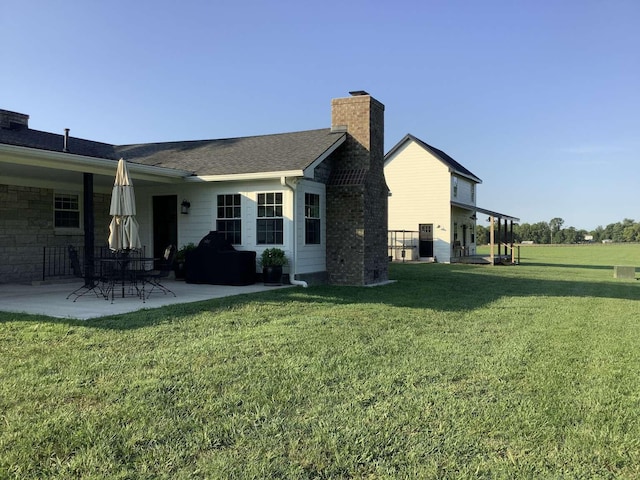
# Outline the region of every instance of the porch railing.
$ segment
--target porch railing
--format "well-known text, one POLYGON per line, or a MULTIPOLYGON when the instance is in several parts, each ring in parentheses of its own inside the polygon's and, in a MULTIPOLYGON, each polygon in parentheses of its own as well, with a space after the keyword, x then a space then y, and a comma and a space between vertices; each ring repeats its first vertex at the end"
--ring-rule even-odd
POLYGON ((388 230, 388 255, 390 261, 397 260, 404 262, 407 260, 416 260, 418 256, 418 244, 419 232, 417 231, 399 230, 388 230))
MULTIPOLYGON (((74 246, 78 254, 78 258, 82 272, 74 272, 69 255, 69 245, 64 246, 47 246, 43 247, 42 260, 42 281, 49 279, 63 279, 81 275, 85 270, 85 250, 84 246, 74 246)), ((94 258, 97 259, 109 256, 111 252, 107 246, 94 247, 94 258)), ((141 255, 144 256, 144 249, 141 255)))

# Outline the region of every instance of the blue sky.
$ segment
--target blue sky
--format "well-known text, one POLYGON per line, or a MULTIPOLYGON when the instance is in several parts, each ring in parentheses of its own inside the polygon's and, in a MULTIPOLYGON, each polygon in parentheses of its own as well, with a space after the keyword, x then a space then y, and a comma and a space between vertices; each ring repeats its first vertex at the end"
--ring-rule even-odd
POLYGON ((630 218, 639 221, 640 153, 640 4, 637 0, 367 1, 153 1, 0 0, 0 108, 29 114, 31 128, 61 133, 69 127, 73 136, 116 144, 233 137, 329 127, 331 99, 364 89, 386 105, 385 148, 386 152, 408 132, 446 152, 484 180, 478 191, 478 206, 514 215, 529 223, 562 217, 566 226, 589 229, 630 218))

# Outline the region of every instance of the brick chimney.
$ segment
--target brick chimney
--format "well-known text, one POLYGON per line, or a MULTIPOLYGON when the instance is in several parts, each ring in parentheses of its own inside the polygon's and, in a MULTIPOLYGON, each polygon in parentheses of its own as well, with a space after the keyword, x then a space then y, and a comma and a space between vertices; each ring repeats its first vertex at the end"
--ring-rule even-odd
POLYGON ((330 284, 343 285, 368 285, 388 281, 387 219, 388 189, 384 177, 384 105, 363 91, 350 92, 350 97, 332 100, 332 130, 346 130, 348 136, 333 161, 332 170, 327 187, 327 270, 330 284))
POLYGON ((25 114, 0 109, 0 128, 16 130, 24 128, 28 128, 28 122, 29 116, 25 114))

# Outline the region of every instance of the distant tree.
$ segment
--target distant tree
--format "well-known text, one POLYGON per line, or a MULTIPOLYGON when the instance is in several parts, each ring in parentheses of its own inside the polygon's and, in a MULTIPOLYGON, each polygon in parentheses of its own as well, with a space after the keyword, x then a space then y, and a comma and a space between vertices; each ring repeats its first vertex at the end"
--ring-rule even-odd
POLYGON ((522 224, 517 224, 514 229, 515 242, 529 241, 533 241, 533 238, 531 236, 531 227, 527 222, 522 224))
POLYGON ((614 233, 614 229, 616 224, 612 223, 606 226, 603 230, 602 235, 602 240, 609 239, 613 239, 614 233))
POLYGON ((640 223, 628 218, 623 219, 621 222, 611 223, 605 227, 599 226, 590 232, 583 229, 578 229, 572 226, 566 228, 562 228, 565 222, 561 217, 555 217, 549 223, 543 222, 538 222, 533 224, 523 223, 514 225, 514 241, 518 242, 525 241, 532 241, 536 243, 577 243, 585 241, 585 235, 593 235, 593 241, 598 243, 606 239, 610 239, 616 242, 640 242, 640 223))
POLYGON ((489 229, 481 225, 476 225, 476 245, 484 245, 488 244, 490 240, 489 235, 489 229))
POLYGON ((556 241, 555 243, 561 243, 557 240, 560 240, 554 238, 557 232, 560 232, 564 223, 564 219, 558 217, 552 218, 549 223, 550 233, 550 243, 554 243, 555 239, 556 241))
POLYGON ((640 223, 634 223, 630 225, 624 226, 622 233, 623 241, 628 242, 640 242, 640 223))
POLYGON ((619 222, 612 224, 611 235, 610 239, 611 238, 614 242, 622 242, 624 241, 623 232, 625 227, 623 223, 619 222))
MULTIPOLYGON (((619 222, 609 224, 605 227, 599 226, 590 232, 583 229, 578 229, 572 226, 562 229, 565 222, 561 217, 554 217, 549 223, 545 222, 515 224, 513 228, 515 242, 530 241, 537 243, 577 243, 585 241, 585 236, 591 234, 594 242, 600 242, 609 238, 615 242, 640 242, 640 222, 636 222, 632 219, 626 218, 619 222)), ((489 228, 478 226, 477 231, 478 244, 489 242, 489 228)))
POLYGON ((531 225, 531 230, 532 240, 536 243, 541 243, 545 244, 550 243, 550 228, 548 222, 538 222, 531 225))
POLYGON ((594 242, 600 242, 605 238, 604 235, 605 235, 604 228, 601 226, 597 226, 596 229, 591 232, 594 238, 593 237, 594 242))
POLYGON ((562 243, 570 244, 574 244, 584 239, 584 236, 579 238, 578 232, 575 227, 571 226, 559 232, 562 234, 562 243))

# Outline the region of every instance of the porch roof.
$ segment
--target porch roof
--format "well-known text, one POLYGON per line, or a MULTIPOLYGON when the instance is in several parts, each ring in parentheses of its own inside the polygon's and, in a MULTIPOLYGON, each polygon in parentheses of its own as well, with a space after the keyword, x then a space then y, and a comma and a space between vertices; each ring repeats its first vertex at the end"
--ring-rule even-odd
POLYGON ((509 215, 486 209, 472 205, 464 204, 459 202, 451 201, 451 205, 460 208, 488 215, 494 217, 502 219, 511 220, 509 221, 519 222, 520 220, 519 218, 509 215))

